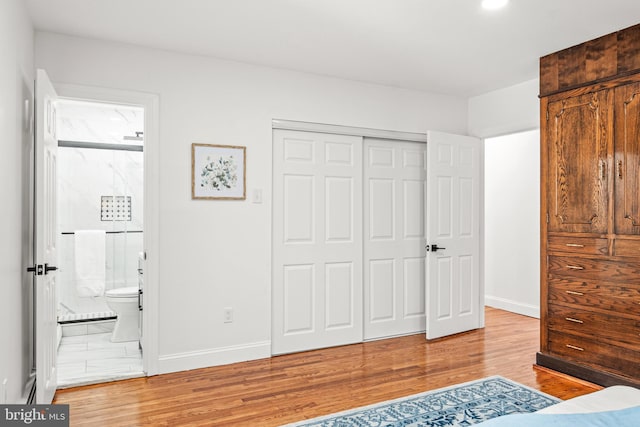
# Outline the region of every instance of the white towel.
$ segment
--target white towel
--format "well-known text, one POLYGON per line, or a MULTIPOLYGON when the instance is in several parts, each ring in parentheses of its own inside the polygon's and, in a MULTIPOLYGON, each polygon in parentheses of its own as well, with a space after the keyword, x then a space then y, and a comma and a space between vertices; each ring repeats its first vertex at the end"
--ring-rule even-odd
POLYGON ((105 262, 106 252, 105 230, 77 230, 75 233, 75 261, 76 283, 78 296, 83 297, 89 297, 102 296, 105 290, 106 272, 105 262))

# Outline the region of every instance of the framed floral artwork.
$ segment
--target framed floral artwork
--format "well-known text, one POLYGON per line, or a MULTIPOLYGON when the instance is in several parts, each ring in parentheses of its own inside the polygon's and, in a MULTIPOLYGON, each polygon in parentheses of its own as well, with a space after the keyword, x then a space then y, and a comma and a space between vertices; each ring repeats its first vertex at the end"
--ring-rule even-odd
POLYGON ((246 199, 246 182, 245 178, 246 168, 246 147, 221 145, 201 144, 193 143, 191 148, 192 160, 192 179, 191 183, 192 193, 192 199, 207 199, 242 200, 246 199))

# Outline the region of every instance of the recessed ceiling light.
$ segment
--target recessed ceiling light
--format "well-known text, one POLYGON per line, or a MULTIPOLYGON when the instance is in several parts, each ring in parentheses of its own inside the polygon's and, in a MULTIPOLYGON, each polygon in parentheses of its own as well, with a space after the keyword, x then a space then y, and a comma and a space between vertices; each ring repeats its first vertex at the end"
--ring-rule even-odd
POLYGON ((505 6, 508 2, 508 0, 482 0, 482 7, 485 9, 490 10, 494 10, 499 9, 505 6))

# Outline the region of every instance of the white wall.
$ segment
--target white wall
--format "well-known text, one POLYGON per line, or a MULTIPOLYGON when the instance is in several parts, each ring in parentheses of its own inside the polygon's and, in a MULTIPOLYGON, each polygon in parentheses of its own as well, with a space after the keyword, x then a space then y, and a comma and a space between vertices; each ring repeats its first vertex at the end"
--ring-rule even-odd
POLYGON ((29 130, 23 126, 24 116, 24 100, 31 100, 33 92, 33 31, 22 0, 2 0, 0 4, 0 138, 2 146, 0 161, 0 258, 0 402, 4 404, 5 394, 7 403, 23 403, 25 387, 30 371, 30 352, 28 294, 31 281, 25 270, 29 261, 29 160, 32 138, 29 130), (1 386, 6 378, 6 390, 1 386))
POLYGON ((160 96, 160 180, 157 184, 160 189, 159 229, 160 255, 159 289, 160 371, 165 372, 268 356, 270 352, 271 309, 271 120, 275 118, 415 132, 431 129, 465 134, 467 126, 467 101, 463 99, 342 80, 202 57, 39 32, 36 36, 36 62, 38 67, 46 69, 53 82, 97 86, 154 93, 160 96), (247 146, 247 201, 193 201, 190 196, 190 145, 195 142, 247 146), (263 189, 264 204, 252 204, 250 195, 254 189, 263 189), (223 323, 222 307, 234 308, 234 323, 223 323))
POLYGON ((480 138, 492 137, 539 128, 539 79, 534 79, 519 84, 470 98, 468 115, 469 119, 468 126, 469 134, 480 138))
POLYGON ((485 301, 488 305, 532 316, 539 316, 539 237, 539 139, 532 132, 520 133, 539 129, 539 79, 535 79, 470 98, 468 102, 468 134, 483 138, 506 137, 485 140, 485 270, 485 301), (525 249, 516 249, 524 242, 529 246, 525 249), (515 280, 516 272, 513 267, 518 267, 518 280, 515 280), (516 200, 520 203, 510 203, 516 200))
POLYGON ((540 208, 539 193, 540 182, 539 177, 539 130, 485 139, 485 301, 487 305, 539 318, 539 212, 540 208))

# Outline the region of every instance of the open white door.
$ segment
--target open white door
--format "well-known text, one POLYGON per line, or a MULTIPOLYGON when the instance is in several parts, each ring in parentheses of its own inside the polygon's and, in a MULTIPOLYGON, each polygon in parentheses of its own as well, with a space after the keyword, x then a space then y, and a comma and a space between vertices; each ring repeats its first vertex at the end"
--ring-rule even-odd
POLYGON ((427 213, 426 217, 427 245, 426 275, 427 279, 426 300, 427 323, 426 339, 433 339, 481 327, 480 268, 479 260, 480 252, 480 158, 481 142, 476 138, 429 131, 427 139, 427 213))
POLYGON ((36 404, 47 404, 52 402, 57 386, 56 357, 57 341, 56 284, 57 214, 56 216, 57 166, 56 111, 55 109, 56 93, 44 70, 37 70, 35 89, 35 112, 36 116, 35 141, 35 299, 35 318, 36 404))

